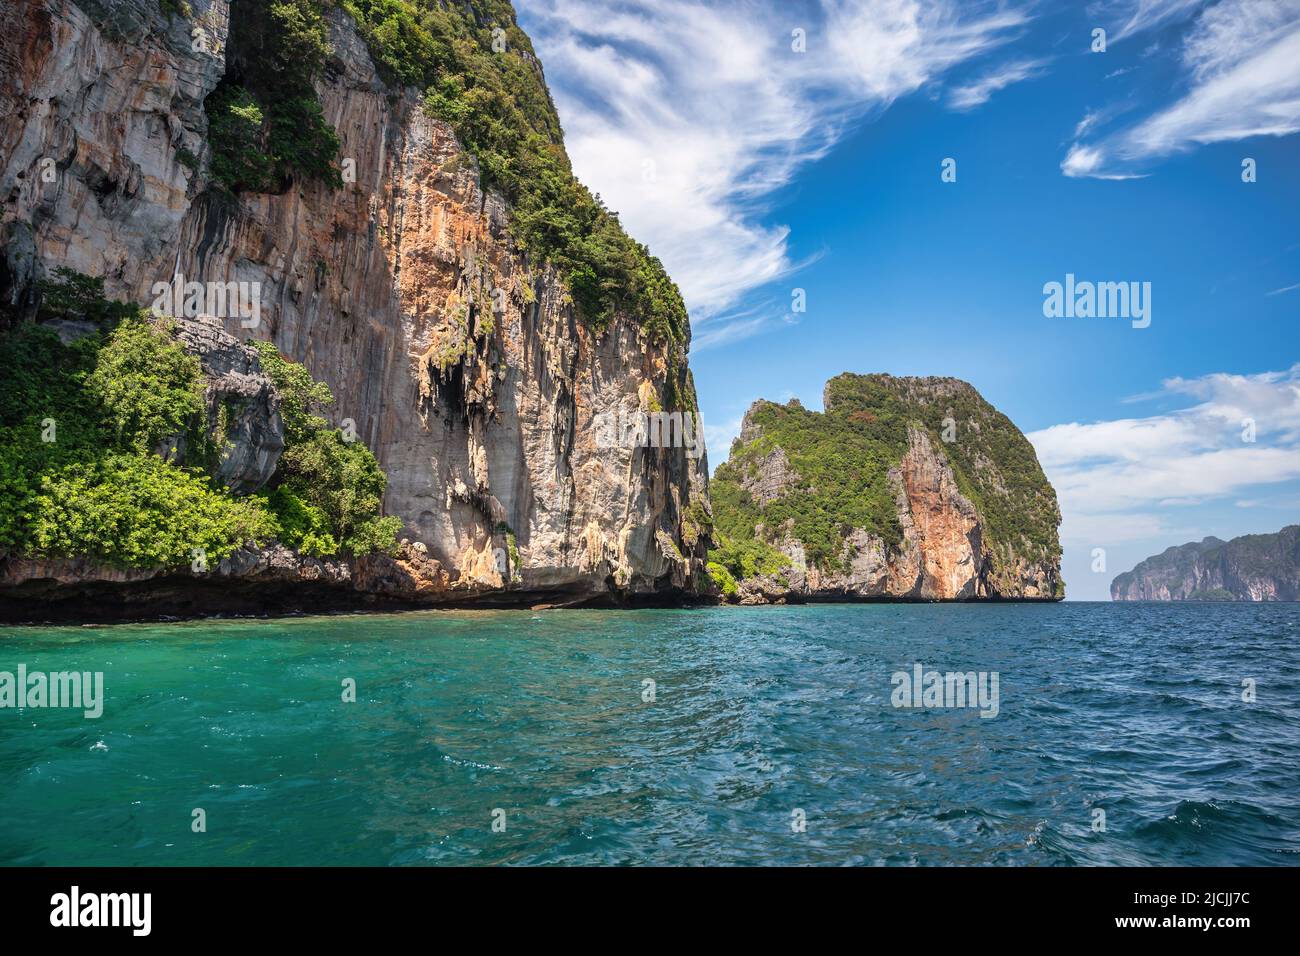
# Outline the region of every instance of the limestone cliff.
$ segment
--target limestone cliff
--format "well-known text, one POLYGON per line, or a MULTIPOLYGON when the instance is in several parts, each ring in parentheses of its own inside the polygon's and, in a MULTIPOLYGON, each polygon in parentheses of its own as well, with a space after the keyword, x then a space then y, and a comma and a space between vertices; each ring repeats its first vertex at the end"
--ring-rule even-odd
MULTIPOLYGON (((316 88, 324 118, 337 132, 344 185, 295 178, 284 191, 230 193, 214 188, 205 102, 225 73, 233 6, 225 0, 191 0, 167 14, 157 0, 3 0, 6 27, 0 38, 0 190, 3 201, 0 291, 13 314, 30 314, 38 281, 59 265, 102 278, 113 297, 148 305, 158 282, 246 283, 260 292, 258 316, 220 316, 228 337, 266 339, 334 391, 336 424, 347 422, 375 453, 388 477, 385 510, 403 521, 404 553, 380 571, 365 561, 295 567, 273 552, 226 563, 221 573, 248 584, 260 574, 335 583, 339 588, 424 601, 606 601, 690 595, 700 587, 707 537, 696 517, 707 515, 707 461, 680 448, 644 448, 597 441, 593 417, 643 414, 668 396, 693 396, 683 341, 657 341, 622 311, 600 327, 583 321, 556 269, 529 258, 512 236, 512 210, 500 194, 482 188, 477 163, 446 123, 425 111, 418 91, 382 80, 353 20, 338 7, 326 8, 330 56, 316 88)), ((181 334, 205 359, 205 373, 263 410, 236 425, 223 477, 235 488, 252 489, 275 464, 274 404, 251 368, 211 362, 213 333, 181 334)), ((184 569, 124 575, 73 555, 57 567, 10 554, 4 582, 51 600, 70 588, 165 580, 172 595, 213 584, 215 609, 231 583, 187 581, 184 569)), ((149 588, 140 586, 130 599, 148 603, 149 588)))
POLYGON ((784 406, 761 401, 750 407, 728 461, 718 468, 711 488, 721 547, 711 554, 710 568, 731 600, 746 603, 816 600, 902 600, 1061 599, 1057 499, 1025 437, 967 383, 949 378, 903 378, 845 374, 826 384, 823 413, 809 412, 795 400, 784 406))
POLYGON ((1245 535, 1226 541, 1213 537, 1170 548, 1141 562, 1131 570, 1117 576, 1111 584, 1112 600, 1181 601, 1185 600, 1300 601, 1300 525, 1290 525, 1274 534, 1245 535))

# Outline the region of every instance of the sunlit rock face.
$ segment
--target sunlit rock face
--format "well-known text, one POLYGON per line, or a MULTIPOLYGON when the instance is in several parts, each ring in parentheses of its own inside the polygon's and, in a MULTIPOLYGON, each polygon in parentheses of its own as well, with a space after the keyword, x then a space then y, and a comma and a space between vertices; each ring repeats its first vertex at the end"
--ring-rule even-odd
POLYGON ((827 383, 823 413, 809 412, 796 402, 783 406, 760 400, 749 409, 729 460, 714 477, 719 525, 736 526, 729 511, 739 506, 753 523, 752 538, 778 551, 786 567, 740 578, 735 600, 744 605, 813 600, 1058 600, 1065 594, 1060 576, 1059 511, 1055 496, 1023 434, 966 383, 955 379, 843 375, 827 383), (814 542, 801 537, 800 516, 821 514, 828 486, 861 487, 874 476, 877 495, 874 507, 863 513, 852 500, 835 516, 829 561, 809 558, 814 542), (995 507, 1003 518, 996 531, 991 527, 990 510, 995 507), (864 516, 872 519, 868 526, 853 523, 864 516), (1022 510, 1026 521, 1006 517, 1022 510))
POLYGON ((1183 601, 1189 600, 1300 601, 1300 525, 1290 525, 1273 534, 1244 535, 1227 541, 1211 536, 1199 541, 1173 547, 1146 559, 1113 580, 1110 591, 1113 600, 1183 601))
MULTIPOLYGON (((234 344, 265 338, 328 385, 337 399, 330 416, 372 447, 389 478, 384 508, 404 521, 403 537, 424 549, 408 590, 426 595, 433 584, 478 595, 495 591, 583 598, 687 595, 700 590, 706 541, 684 517, 692 499, 707 507, 707 462, 684 448, 608 447, 596 437, 593 416, 642 414, 661 396, 689 391, 687 366, 622 316, 598 333, 581 322, 557 274, 528 260, 508 236, 509 209, 499 195, 481 190, 476 166, 447 125, 422 111, 416 91, 391 91, 381 81, 351 20, 337 8, 328 14, 333 53, 318 89, 326 120, 338 131, 344 188, 298 182, 281 195, 242 193, 236 200, 211 187, 204 99, 223 76, 231 6, 224 0, 191 0, 191 19, 164 15, 155 0, 8 0, 9 17, 0 40, 1 277, 11 305, 31 304, 34 282, 60 265, 104 279, 108 294, 148 305, 172 277, 257 291, 257 315, 218 315, 234 344)), ((244 390, 251 411, 233 434, 226 481, 242 492, 259 486, 276 455, 273 399, 258 395, 253 373, 206 364, 210 390, 244 390)), ((351 581, 384 578, 387 591, 402 575, 351 575, 351 581)))

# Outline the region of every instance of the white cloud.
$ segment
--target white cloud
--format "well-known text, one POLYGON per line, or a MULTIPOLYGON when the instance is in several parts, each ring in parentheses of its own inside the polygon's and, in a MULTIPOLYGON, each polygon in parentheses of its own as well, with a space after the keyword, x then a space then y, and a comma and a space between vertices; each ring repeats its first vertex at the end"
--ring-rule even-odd
POLYGON ((1207 0, 1111 0, 1093 5, 1089 12, 1110 27, 1109 41, 1115 42, 1188 16, 1204 4, 1207 0))
POLYGON ((954 88, 949 95, 949 103, 954 109, 963 110, 972 109, 988 101, 994 93, 1015 83, 1042 75, 1046 60, 1020 60, 1004 64, 992 71, 984 74, 969 84, 954 88))
POLYGON ((1043 467, 1057 491, 1063 514, 1062 536, 1076 542, 1116 542, 1154 536, 1170 519, 1162 512, 1182 506, 1228 499, 1252 488, 1300 479, 1300 367, 1300 363, 1287 370, 1249 375, 1218 373, 1191 379, 1167 379, 1160 394, 1164 399, 1191 398, 1198 403, 1161 415, 1084 424, 1072 423, 1054 426, 1029 434, 1043 467), (1246 418, 1254 422, 1255 442, 1244 441, 1246 418))
POLYGON ((765 204, 804 164, 823 156, 848 124, 935 80, 953 65, 970 60, 1013 38, 1028 16, 1002 2, 958 0, 825 0, 797 9, 745 0, 552 0, 547 6, 525 10, 526 24, 542 59, 566 132, 566 144, 578 176, 616 210, 631 234, 649 245, 681 287, 703 344, 732 340, 757 330, 752 318, 730 323, 727 314, 748 292, 794 271, 786 228, 762 223, 765 204), (792 51, 792 30, 806 31, 806 53, 792 51), (709 336, 709 322, 736 328, 709 336))
POLYGON ((1076 126, 1074 133, 1074 137, 1076 140, 1082 137, 1093 127, 1104 119, 1104 114, 1099 110, 1088 110, 1076 126))
POLYGON ((1200 145, 1263 135, 1284 136, 1300 130, 1300 0, 1223 0, 1205 10, 1183 41, 1182 59, 1190 87, 1184 96, 1138 123, 1093 143, 1074 142, 1060 168, 1066 175, 1122 179, 1144 164, 1200 145))
POLYGON ((754 315, 747 313, 740 316, 728 315, 718 322, 710 323, 701 330, 696 331, 692 339, 692 349, 696 352, 743 340, 755 334, 769 323, 769 315, 754 315))

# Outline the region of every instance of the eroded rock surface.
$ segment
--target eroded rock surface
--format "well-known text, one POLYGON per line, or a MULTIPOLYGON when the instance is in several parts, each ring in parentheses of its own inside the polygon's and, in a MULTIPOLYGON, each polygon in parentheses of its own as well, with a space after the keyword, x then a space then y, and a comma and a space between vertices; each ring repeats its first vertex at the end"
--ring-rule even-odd
POLYGON ((1290 525, 1273 534, 1244 535, 1228 541, 1213 537, 1170 548, 1141 562, 1131 570, 1116 577, 1111 585, 1112 600, 1180 601, 1189 600, 1300 601, 1300 525, 1290 525))
POLYGON ((238 407, 220 477, 242 493, 260 486, 277 456, 274 401, 239 352, 246 337, 269 340, 335 394, 334 424, 349 418, 389 475, 385 511, 402 517, 404 531, 458 587, 582 598, 691 595, 699 588, 707 541, 683 525, 691 501, 707 508, 707 462, 678 449, 603 447, 593 436, 593 415, 642 413, 669 394, 692 394, 683 345, 657 345, 624 315, 598 333, 580 321, 559 277, 529 260, 508 237, 508 208, 499 195, 481 190, 476 165, 446 124, 422 111, 417 91, 385 87, 350 19, 336 7, 328 13, 333 54, 319 91, 325 117, 335 128, 356 179, 339 191, 321 183, 296 183, 282 195, 242 194, 236 201, 211 188, 204 99, 222 78, 231 7, 225 0, 191 0, 192 18, 164 15, 155 0, 13 0, 0 45, 0 185, 5 293, 13 304, 31 303, 33 282, 60 265, 104 279, 108 294, 148 305, 154 285, 182 274, 186 281, 244 283, 258 291, 260 316, 251 329, 236 315, 218 316, 228 340, 200 328, 181 331, 205 362, 211 408, 238 407), (209 41, 196 51, 190 33, 201 26, 209 41))
POLYGON ((810 413, 797 404, 756 403, 746 415, 730 461, 720 468, 715 481, 738 484, 746 513, 756 516, 753 538, 779 552, 785 566, 781 570, 738 577, 735 601, 743 605, 815 600, 1053 600, 1062 597, 1056 499, 1022 435, 967 384, 955 379, 844 375, 827 385, 826 413, 810 413), (825 492, 817 483, 861 487, 867 471, 878 477, 884 495, 873 524, 898 529, 895 537, 842 521, 833 561, 812 561, 793 514, 818 515, 825 492), (963 488, 963 480, 1008 509, 1015 502, 1034 512, 1042 542, 1005 532, 997 541, 988 518, 963 488), (840 455, 814 479, 801 474, 791 460, 840 455), (1029 466, 1037 472, 1034 483, 1017 482, 1009 472, 1029 466), (1024 461, 996 461, 991 448, 1012 448, 1024 461), (959 479, 952 457, 961 452, 965 479, 959 479), (790 515, 777 524, 772 515, 790 515), (999 431, 998 443, 985 441, 999 431))

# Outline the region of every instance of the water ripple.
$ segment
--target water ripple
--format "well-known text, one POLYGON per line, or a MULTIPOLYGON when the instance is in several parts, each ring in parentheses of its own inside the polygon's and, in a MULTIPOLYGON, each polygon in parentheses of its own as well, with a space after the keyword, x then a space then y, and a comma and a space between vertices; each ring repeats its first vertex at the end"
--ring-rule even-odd
POLYGON ((103 670, 106 696, 103 718, 90 722, 71 710, 0 710, 0 864, 130 864, 879 864, 898 865, 1297 864, 1300 841, 1300 605, 1067 605, 1051 606, 876 605, 626 612, 449 612, 96 628, 0 630, 0 670, 103 670), (972 709, 893 708, 891 675, 918 663, 942 671, 998 671, 999 714, 987 720, 972 709), (193 834, 190 814, 202 807, 208 832, 193 834), (346 678, 356 681, 357 702, 341 699, 346 678), (1241 699, 1245 679, 1255 681, 1256 701, 1241 699))

